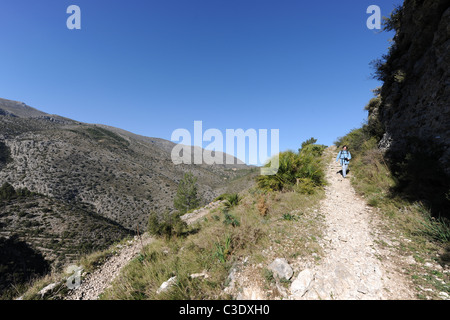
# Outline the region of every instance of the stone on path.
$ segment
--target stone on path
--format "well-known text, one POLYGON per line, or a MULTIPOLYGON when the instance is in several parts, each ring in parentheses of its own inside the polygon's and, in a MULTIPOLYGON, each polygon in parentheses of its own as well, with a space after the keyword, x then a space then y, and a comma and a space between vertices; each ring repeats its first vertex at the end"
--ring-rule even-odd
POLYGON ((299 274, 296 279, 292 283, 290 287, 290 291, 294 296, 294 298, 299 298, 303 296, 307 291, 309 288, 311 283, 314 279, 314 274, 310 269, 306 269, 299 273, 299 274))
POLYGON ((284 278, 287 280, 291 279, 293 275, 293 271, 291 267, 286 260, 287 259, 281 258, 276 258, 268 267, 268 269, 272 271, 276 277, 277 276, 280 279, 284 278))

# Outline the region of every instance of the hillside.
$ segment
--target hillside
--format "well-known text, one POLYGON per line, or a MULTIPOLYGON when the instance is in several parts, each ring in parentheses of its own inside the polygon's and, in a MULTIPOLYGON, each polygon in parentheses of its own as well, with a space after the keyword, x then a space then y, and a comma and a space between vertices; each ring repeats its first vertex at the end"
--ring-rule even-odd
MULTIPOLYGON (((117 223, 101 216, 97 215, 89 205, 71 204, 39 194, 24 193, 5 199, 1 199, 2 206, 0 212, 0 236, 5 238, 14 235, 23 240, 54 267, 62 266, 66 263, 92 251, 101 249, 131 234, 131 231, 121 226, 117 223)), ((7 185, 3 186, 0 190, 3 191, 7 185)))
POLYGON ((251 182, 256 170, 236 160, 234 165, 173 165, 170 154, 175 143, 163 139, 143 137, 120 129, 102 125, 87 124, 55 115, 50 115, 30 107, 23 103, 0 98, 0 186, 10 187, 14 190, 27 190, 27 197, 16 197, 0 200, 0 236, 7 238, 13 235, 17 236, 55 267, 63 265, 88 252, 102 249, 125 236, 146 228, 149 212, 154 211, 161 215, 173 210, 173 199, 180 180, 188 170, 197 177, 200 196, 204 205, 229 188, 237 190, 244 188, 251 182))
POLYGON ((225 182, 246 174, 248 167, 235 161, 236 165, 195 166, 191 165, 174 166, 169 155, 174 143, 160 139, 142 137, 119 129, 98 125, 86 124, 56 116, 48 115, 19 103, 1 99, 0 106, 3 115, 0 116, 0 143, 6 146, 10 154, 10 160, 0 173, 0 181, 6 181, 18 188, 27 188, 32 191, 70 203, 85 203, 93 206, 96 213, 112 220, 129 229, 136 229, 137 225, 144 228, 149 210, 161 212, 172 209, 172 199, 178 183, 184 172, 191 171, 198 179, 201 194, 205 204, 223 191, 225 182))

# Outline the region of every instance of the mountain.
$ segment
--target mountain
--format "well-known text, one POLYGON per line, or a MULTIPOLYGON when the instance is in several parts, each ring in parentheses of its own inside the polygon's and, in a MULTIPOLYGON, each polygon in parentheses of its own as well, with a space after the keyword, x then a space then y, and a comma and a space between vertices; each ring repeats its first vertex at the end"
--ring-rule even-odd
MULTIPOLYGON (((150 211, 155 211, 161 214, 173 210, 173 199, 180 181, 186 172, 192 172, 197 179, 202 204, 209 202, 219 195, 230 190, 238 191, 250 184, 257 168, 248 166, 234 158, 234 165, 174 165, 171 159, 171 153, 174 143, 163 139, 140 136, 124 130, 104 125, 88 124, 37 110, 21 102, 0 99, 0 185, 7 183, 15 190, 26 190, 34 195, 25 199, 19 198, 6 201, 0 208, 0 235, 6 236, 19 232, 23 239, 39 234, 57 242, 61 240, 63 235, 68 242, 75 243, 76 249, 83 241, 88 248, 92 242, 97 249, 103 242, 88 232, 83 233, 79 230, 103 230, 101 238, 105 244, 128 233, 145 229, 150 211)), ((56 256, 45 240, 39 245, 35 244, 34 248, 41 247, 42 251, 50 250, 49 256, 56 256)))

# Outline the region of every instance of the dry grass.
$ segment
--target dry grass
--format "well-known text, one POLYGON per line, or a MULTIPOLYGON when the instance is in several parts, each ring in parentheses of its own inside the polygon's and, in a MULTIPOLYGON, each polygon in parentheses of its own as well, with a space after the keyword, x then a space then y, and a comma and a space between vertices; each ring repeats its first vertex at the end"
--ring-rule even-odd
POLYGON ((123 269, 121 274, 114 282, 112 288, 106 291, 102 297, 104 299, 186 299, 192 300, 203 299, 227 299, 231 298, 224 290, 230 270, 234 264, 246 258, 251 263, 270 263, 269 256, 282 254, 292 258, 320 251, 316 241, 320 238, 320 220, 315 215, 312 208, 323 196, 323 192, 318 192, 314 195, 304 195, 293 192, 280 193, 276 192, 263 196, 255 189, 241 195, 240 203, 226 212, 240 222, 236 225, 225 224, 225 214, 216 212, 210 215, 197 225, 191 227, 195 232, 189 233, 184 237, 173 238, 169 241, 159 239, 146 247, 139 256, 123 269), (159 294, 155 293, 161 284, 174 276, 178 277, 176 283, 169 291, 159 294), (284 213, 292 213, 299 217, 295 222, 282 219, 284 213), (208 278, 198 278, 192 279, 189 275, 206 271, 208 278), (271 247, 274 249, 268 254, 264 251, 271 247), (260 214, 263 206, 264 215, 260 214))
POLYGON ((264 195, 261 195, 258 202, 257 207, 258 211, 262 217, 266 216, 268 212, 268 207, 266 201, 266 199, 264 195))

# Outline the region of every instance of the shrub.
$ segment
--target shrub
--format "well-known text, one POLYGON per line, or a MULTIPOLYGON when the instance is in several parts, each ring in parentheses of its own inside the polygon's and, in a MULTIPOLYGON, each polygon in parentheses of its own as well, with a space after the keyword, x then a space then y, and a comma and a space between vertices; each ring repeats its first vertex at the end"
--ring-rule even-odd
POLYGON ((28 213, 24 211, 20 211, 18 214, 18 217, 25 217, 28 213))
POLYGON ((232 225, 230 226, 236 227, 240 225, 239 220, 237 220, 237 218, 229 213, 225 209, 224 213, 224 217, 225 215, 224 221, 223 221, 225 225, 232 225))
POLYGON ((354 151, 357 153, 362 150, 362 148, 363 144, 371 138, 367 131, 366 132, 365 127, 360 128, 351 130, 348 134, 343 137, 338 138, 335 142, 336 147, 340 147, 346 144, 349 148, 350 152, 354 151))
POLYGON ((261 216, 266 216, 268 212, 269 209, 267 205, 266 200, 264 196, 261 196, 259 199, 257 206, 258 211, 261 216))
POLYGON ((297 221, 298 219, 299 218, 295 215, 290 214, 292 213, 285 213, 284 215, 283 213, 282 219, 288 221, 297 221))
POLYGON ((172 213, 165 213, 162 217, 158 217, 157 212, 151 212, 149 216, 148 225, 148 231, 151 235, 162 236, 170 239, 173 236, 178 236, 182 235, 185 230, 187 226, 185 222, 180 219, 180 214, 176 212, 172 213))
POLYGON ((297 186, 295 188, 296 191, 303 194, 314 194, 315 192, 315 187, 316 187, 313 181, 309 178, 302 178, 297 182, 299 182, 297 186))
POLYGON ((404 9, 402 5, 399 5, 391 12, 390 17, 383 17, 383 30, 386 31, 391 31, 395 30, 395 31, 399 30, 400 26, 400 21, 403 14, 403 9, 404 9))
POLYGON ((227 199, 227 197, 231 194, 225 193, 223 194, 222 194, 217 197, 213 200, 214 202, 217 201, 222 201, 227 199))
POLYGON ((235 193, 224 193, 214 199, 213 201, 225 201, 225 203, 224 203, 227 208, 230 208, 239 204, 240 199, 241 201, 239 194, 235 193))
MULTIPOLYGON (((325 183, 325 175, 322 167, 321 156, 326 147, 322 145, 318 145, 310 143, 303 143, 301 148, 298 153, 291 151, 281 152, 279 155, 279 166, 278 171, 275 175, 267 176, 259 176, 257 179, 257 183, 259 188, 265 191, 280 191, 292 188, 299 180, 308 179, 308 183, 314 187, 321 186, 325 183)), ((270 167, 270 161, 266 166, 270 167)), ((315 141, 310 139, 309 142, 315 141)))
POLYGON ((34 193, 25 188, 21 189, 22 188, 16 189, 11 185, 7 182, 5 182, 0 189, 0 200, 8 200, 15 199, 19 197, 26 197, 34 195, 34 193))
POLYGON ((226 200, 224 204, 227 209, 228 207, 228 209, 238 205, 240 200, 240 198, 238 194, 234 193, 235 194, 227 194, 224 200, 226 200))
POLYGON ((4 142, 0 142, 0 168, 5 165, 11 161, 12 161, 10 150, 6 145, 4 142))
POLYGON ((318 140, 312 137, 301 144, 301 149, 302 149, 307 146, 310 145, 314 145, 317 141, 318 140))
POLYGON ((441 217, 436 218, 429 216, 427 216, 424 221, 420 221, 421 226, 420 231, 434 240, 444 243, 450 242, 450 220, 446 219, 447 218, 441 217))
POLYGON ((220 241, 218 241, 214 243, 215 247, 215 251, 213 255, 214 257, 218 258, 221 263, 225 263, 230 255, 231 255, 232 249, 232 239, 230 235, 226 235, 224 243, 223 245, 220 241))
POLYGON ((5 182, 0 189, 0 199, 3 200, 9 200, 16 197, 17 196, 16 191, 13 186, 6 182, 5 182))

